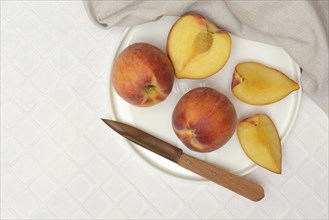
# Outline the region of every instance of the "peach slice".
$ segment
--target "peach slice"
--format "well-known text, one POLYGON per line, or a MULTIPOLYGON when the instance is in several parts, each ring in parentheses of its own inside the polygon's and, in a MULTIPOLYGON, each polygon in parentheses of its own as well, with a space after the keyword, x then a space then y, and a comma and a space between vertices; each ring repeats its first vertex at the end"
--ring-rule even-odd
POLYGON ((298 84, 283 73, 275 69, 266 66, 259 63, 251 62, 246 62, 238 64, 235 68, 231 86, 232 92, 237 98, 246 103, 254 105, 264 105, 273 103, 278 101, 282 99, 288 95, 292 92, 300 88, 298 84))
POLYGON ((267 115, 263 114, 257 114, 243 120, 238 124, 237 131, 238 138, 242 148, 248 157, 258 165, 275 173, 281 174, 281 145, 280 138, 277 131, 275 126, 272 121, 267 115))
POLYGON ((173 64, 175 70, 175 74, 177 78, 199 79, 208 77, 214 74, 223 68, 230 55, 231 49, 231 38, 229 33, 220 29, 205 18, 199 15, 193 14, 189 14, 182 17, 175 23, 170 31, 167 42, 167 51, 170 59, 173 64))

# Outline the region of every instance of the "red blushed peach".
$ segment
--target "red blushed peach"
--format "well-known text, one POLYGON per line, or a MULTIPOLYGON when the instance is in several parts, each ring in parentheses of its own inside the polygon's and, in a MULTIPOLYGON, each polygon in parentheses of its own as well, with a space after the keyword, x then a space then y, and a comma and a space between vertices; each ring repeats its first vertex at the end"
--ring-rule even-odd
POLYGON ((237 117, 235 109, 233 105, 227 97, 214 89, 205 87, 201 87, 192 90, 185 94, 179 101, 175 107, 172 116, 172 125, 175 133, 180 140, 191 150, 199 152, 208 152, 216 150, 225 144, 232 136, 236 128, 237 122, 237 117))
POLYGON ((143 43, 136 43, 129 46, 121 52, 115 60, 114 63, 111 76, 111 80, 114 88, 118 95, 127 102, 133 105, 142 107, 154 105, 164 100, 170 93, 172 89, 174 80, 174 70, 172 65, 167 56, 159 49, 151 44, 143 43))

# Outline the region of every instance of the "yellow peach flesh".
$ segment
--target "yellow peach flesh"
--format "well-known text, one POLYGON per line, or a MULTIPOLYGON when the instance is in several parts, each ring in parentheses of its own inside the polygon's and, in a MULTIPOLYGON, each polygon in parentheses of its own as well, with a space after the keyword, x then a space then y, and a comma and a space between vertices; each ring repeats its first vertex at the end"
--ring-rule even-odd
POLYGON ((209 77, 219 71, 226 63, 229 57, 231 49, 231 39, 228 33, 219 29, 214 25, 201 16, 191 15, 186 15, 177 21, 170 32, 168 39, 168 53, 175 69, 176 78, 186 78, 197 79, 209 77))
POLYGON ((275 126, 271 120, 268 116, 263 114, 258 114, 260 115, 255 115, 244 120, 239 123, 237 129, 237 133, 240 144, 247 156, 253 161, 260 166, 265 168, 275 173, 281 173, 281 143, 275 126))
POLYGON ((232 82, 232 92, 237 98, 246 103, 256 105, 261 105, 270 104, 278 101, 282 99, 288 95, 292 92, 299 89, 299 85, 294 81, 281 72, 277 70, 258 63, 252 62, 245 62, 237 65, 234 71, 232 82))

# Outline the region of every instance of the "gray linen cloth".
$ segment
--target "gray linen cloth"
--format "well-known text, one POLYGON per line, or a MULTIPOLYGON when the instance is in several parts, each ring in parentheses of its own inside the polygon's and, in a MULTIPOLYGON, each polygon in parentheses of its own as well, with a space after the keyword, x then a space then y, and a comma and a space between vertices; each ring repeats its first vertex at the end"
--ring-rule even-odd
POLYGON ((284 48, 289 55, 302 67, 303 71, 301 80, 303 91, 307 94, 328 114, 328 5, 328 1, 290 1, 286 0, 280 1, 208 1, 204 0, 178 1, 150 1, 146 0, 132 1, 109 0, 105 1, 87 0, 83 0, 86 11, 91 20, 100 27, 105 28, 110 28, 114 26, 129 26, 143 23, 155 20, 164 15, 173 15, 180 16, 186 13, 191 12, 199 13, 215 23, 220 27, 240 37, 248 39, 276 45, 284 48))

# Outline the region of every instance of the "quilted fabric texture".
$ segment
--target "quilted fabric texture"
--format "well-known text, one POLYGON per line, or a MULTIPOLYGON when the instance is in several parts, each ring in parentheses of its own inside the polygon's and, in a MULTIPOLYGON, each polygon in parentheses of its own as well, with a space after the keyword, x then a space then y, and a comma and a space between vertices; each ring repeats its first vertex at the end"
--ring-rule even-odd
POLYGON ((265 188, 266 197, 259 202, 255 203, 234 194, 210 182, 198 183, 174 179, 152 169, 140 161, 127 145, 126 141, 110 130, 99 118, 108 116, 108 93, 107 82, 109 78, 108 70, 113 51, 123 32, 122 28, 107 30, 98 29, 89 20, 80 1, 1 1, 1 219, 328 219, 328 117, 307 96, 303 96, 299 115, 290 135, 283 144, 283 175, 273 174, 259 167, 247 177, 261 184, 265 188))

